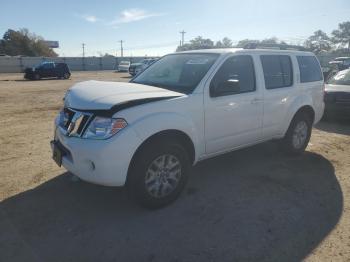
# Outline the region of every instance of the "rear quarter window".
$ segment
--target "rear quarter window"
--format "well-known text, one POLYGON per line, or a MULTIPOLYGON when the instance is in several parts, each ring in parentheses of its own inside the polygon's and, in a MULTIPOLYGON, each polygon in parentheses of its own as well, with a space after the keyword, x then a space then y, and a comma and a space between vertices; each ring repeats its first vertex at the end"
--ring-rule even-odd
POLYGON ((316 58, 317 57, 311 56, 297 56, 298 66, 299 64, 300 75, 300 79, 301 83, 304 83, 317 81, 321 81, 323 80, 323 76, 319 63, 316 58))

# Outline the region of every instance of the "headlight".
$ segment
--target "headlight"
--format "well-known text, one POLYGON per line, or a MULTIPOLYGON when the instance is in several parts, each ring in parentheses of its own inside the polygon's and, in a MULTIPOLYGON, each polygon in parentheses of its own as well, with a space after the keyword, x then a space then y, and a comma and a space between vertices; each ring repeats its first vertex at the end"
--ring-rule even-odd
POLYGON ((111 118, 99 117, 95 117, 91 123, 89 125, 83 136, 83 138, 92 139, 108 139, 127 126, 127 122, 123 119, 119 118, 111 118))

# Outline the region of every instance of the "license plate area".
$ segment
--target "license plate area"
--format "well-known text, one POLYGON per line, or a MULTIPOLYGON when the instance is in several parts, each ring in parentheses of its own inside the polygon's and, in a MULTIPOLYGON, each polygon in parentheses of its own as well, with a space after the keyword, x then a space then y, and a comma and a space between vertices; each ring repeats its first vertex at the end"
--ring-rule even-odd
POLYGON ((54 161, 55 161, 57 165, 61 167, 62 163, 62 158, 64 154, 64 153, 56 141, 53 141, 51 142, 53 151, 52 157, 54 161))

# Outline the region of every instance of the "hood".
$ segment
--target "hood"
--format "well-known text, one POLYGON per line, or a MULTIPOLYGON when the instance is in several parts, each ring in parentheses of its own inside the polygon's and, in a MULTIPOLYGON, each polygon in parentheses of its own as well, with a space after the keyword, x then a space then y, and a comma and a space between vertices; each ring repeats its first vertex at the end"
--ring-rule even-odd
POLYGON ((176 97, 185 95, 184 94, 175 92, 160 88, 144 85, 132 83, 118 82, 88 81, 82 82, 75 85, 68 90, 65 99, 65 107, 69 107, 82 110, 109 110, 113 107, 131 102, 136 105, 135 101, 143 101, 142 103, 176 97))
POLYGON ((325 91, 328 92, 349 92, 350 94, 350 85, 338 85, 330 84, 326 84, 325 87, 325 91))

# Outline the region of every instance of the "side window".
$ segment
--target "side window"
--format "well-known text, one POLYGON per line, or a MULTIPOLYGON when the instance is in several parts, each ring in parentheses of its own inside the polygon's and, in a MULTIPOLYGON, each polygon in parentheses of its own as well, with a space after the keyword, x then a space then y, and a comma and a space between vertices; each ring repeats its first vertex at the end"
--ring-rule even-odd
POLYGON ((320 66, 317 60, 314 56, 297 56, 297 60, 299 65, 300 75, 300 79, 301 83, 317 81, 319 81, 323 80, 323 76, 321 71, 320 66))
POLYGON ((265 85, 266 89, 273 89, 287 87, 291 86, 293 83, 293 71, 290 56, 286 55, 263 55, 260 57, 262 63, 265 81, 265 85))
POLYGON ((44 69, 53 69, 54 68, 54 64, 52 63, 44 63, 43 66, 44 69))
POLYGON ((242 93, 251 92, 255 91, 255 74, 253 60, 251 56, 247 55, 240 55, 228 58, 223 64, 217 72, 211 82, 210 87, 210 94, 212 97, 223 96, 242 93))

